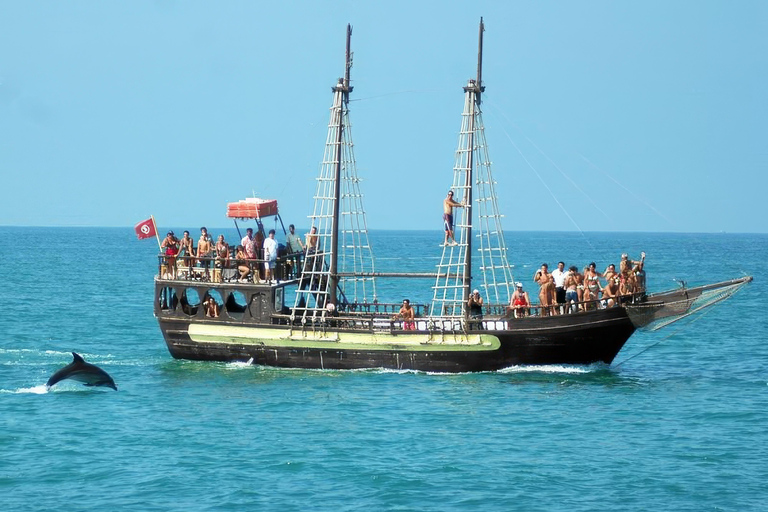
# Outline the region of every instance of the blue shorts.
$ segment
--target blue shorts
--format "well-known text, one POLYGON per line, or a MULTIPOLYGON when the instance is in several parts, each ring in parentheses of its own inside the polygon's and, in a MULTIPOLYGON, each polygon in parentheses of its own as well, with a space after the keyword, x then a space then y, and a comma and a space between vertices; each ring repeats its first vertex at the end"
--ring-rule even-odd
POLYGON ((574 302, 578 302, 578 295, 576 290, 567 290, 565 296, 566 302, 568 303, 572 301, 574 302))
POLYGON ((445 214, 444 212, 443 216, 444 224, 445 231, 453 231, 453 218, 452 214, 445 214))

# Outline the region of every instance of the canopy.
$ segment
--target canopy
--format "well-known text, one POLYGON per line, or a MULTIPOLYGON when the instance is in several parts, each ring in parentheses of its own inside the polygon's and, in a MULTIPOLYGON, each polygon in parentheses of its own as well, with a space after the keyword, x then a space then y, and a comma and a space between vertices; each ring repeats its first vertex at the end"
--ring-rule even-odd
POLYGON ((227 203, 227 218, 255 219, 259 219, 263 217, 274 216, 278 214, 278 209, 277 200, 256 198, 249 198, 236 202, 227 203))

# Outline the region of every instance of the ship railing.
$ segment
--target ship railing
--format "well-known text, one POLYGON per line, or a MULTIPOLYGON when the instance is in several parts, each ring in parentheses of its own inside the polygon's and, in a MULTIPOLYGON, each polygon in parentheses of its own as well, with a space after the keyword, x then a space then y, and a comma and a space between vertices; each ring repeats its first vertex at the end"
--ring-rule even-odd
MULTIPOLYGON (((265 264, 267 260, 261 259, 242 259, 214 257, 172 256, 161 254, 158 257, 158 276, 162 279, 188 281, 221 282, 239 282, 241 274, 239 269, 241 265, 249 266, 250 271, 246 278, 250 282, 257 283, 264 279, 265 264)), ((274 279, 281 280, 295 279, 297 271, 294 254, 277 257, 274 273, 274 279)))
POLYGON ((540 304, 533 304, 525 306, 515 306, 496 304, 484 306, 483 310, 484 316, 513 319, 534 317, 569 315, 602 309, 606 309, 629 304, 636 304, 644 301, 646 296, 645 292, 636 292, 636 293, 620 295, 615 298, 604 298, 578 302, 574 301, 564 304, 556 304, 549 306, 544 306, 540 304))

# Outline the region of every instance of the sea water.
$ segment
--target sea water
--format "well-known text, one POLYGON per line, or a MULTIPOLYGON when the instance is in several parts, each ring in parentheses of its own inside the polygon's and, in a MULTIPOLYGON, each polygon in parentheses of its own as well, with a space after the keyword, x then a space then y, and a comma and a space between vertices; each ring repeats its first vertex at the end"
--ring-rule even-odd
MULTIPOLYGON (((654 291, 723 280, 750 273, 756 281, 705 314, 655 332, 636 332, 612 365, 516 367, 493 373, 450 375, 388 371, 309 371, 174 360, 168 354, 152 311, 153 277, 157 270, 155 240, 137 241, 131 229, 75 228, 0 228, 3 285, 0 289, 0 510, 51 510, 296 510, 436 510, 529 511, 765 510, 768 506, 768 296, 761 269, 768 250, 767 235, 727 234, 567 233, 508 233, 509 256, 516 276, 535 297, 532 274, 542 262, 582 266, 594 260, 600 271, 626 251, 635 258, 645 250, 649 288, 654 291), (110 373, 120 389, 88 388, 67 380, 46 391, 47 377, 71 361, 71 350, 110 373)), ((442 232, 381 232, 371 234, 378 270, 431 272, 439 260, 442 232)), ((430 301, 432 282, 402 281, 377 287, 381 301, 430 301)), ((233 242, 238 238, 234 230, 211 230, 233 242)))

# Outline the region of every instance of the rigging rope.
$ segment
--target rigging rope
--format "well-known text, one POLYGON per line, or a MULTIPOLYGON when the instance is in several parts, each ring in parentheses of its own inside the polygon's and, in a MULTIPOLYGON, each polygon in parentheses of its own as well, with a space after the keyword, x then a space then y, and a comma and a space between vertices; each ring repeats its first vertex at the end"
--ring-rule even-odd
POLYGON ((519 126, 510 119, 506 115, 493 101, 488 102, 513 126, 521 133, 530 144, 538 150, 540 154, 546 158, 554 168, 558 170, 562 176, 568 180, 576 190, 586 197, 589 201, 606 219, 611 220, 611 219, 599 206, 593 199, 592 195, 588 194, 568 175, 531 139, 527 136, 519 126))
POLYGON ((603 174, 617 185, 628 193, 634 198, 646 206, 663 219, 670 225, 673 225, 672 221, 665 216, 653 206, 630 190, 625 186, 618 181, 605 171, 600 168, 593 163, 580 153, 577 153, 586 163, 603 174))
POLYGON ((502 132, 505 134, 509 141, 518 152, 529 167, 534 173, 544 186, 561 209, 570 220, 591 248, 594 248, 590 241, 581 228, 558 199, 545 181, 525 156, 513 140, 504 127, 501 127, 502 132))

